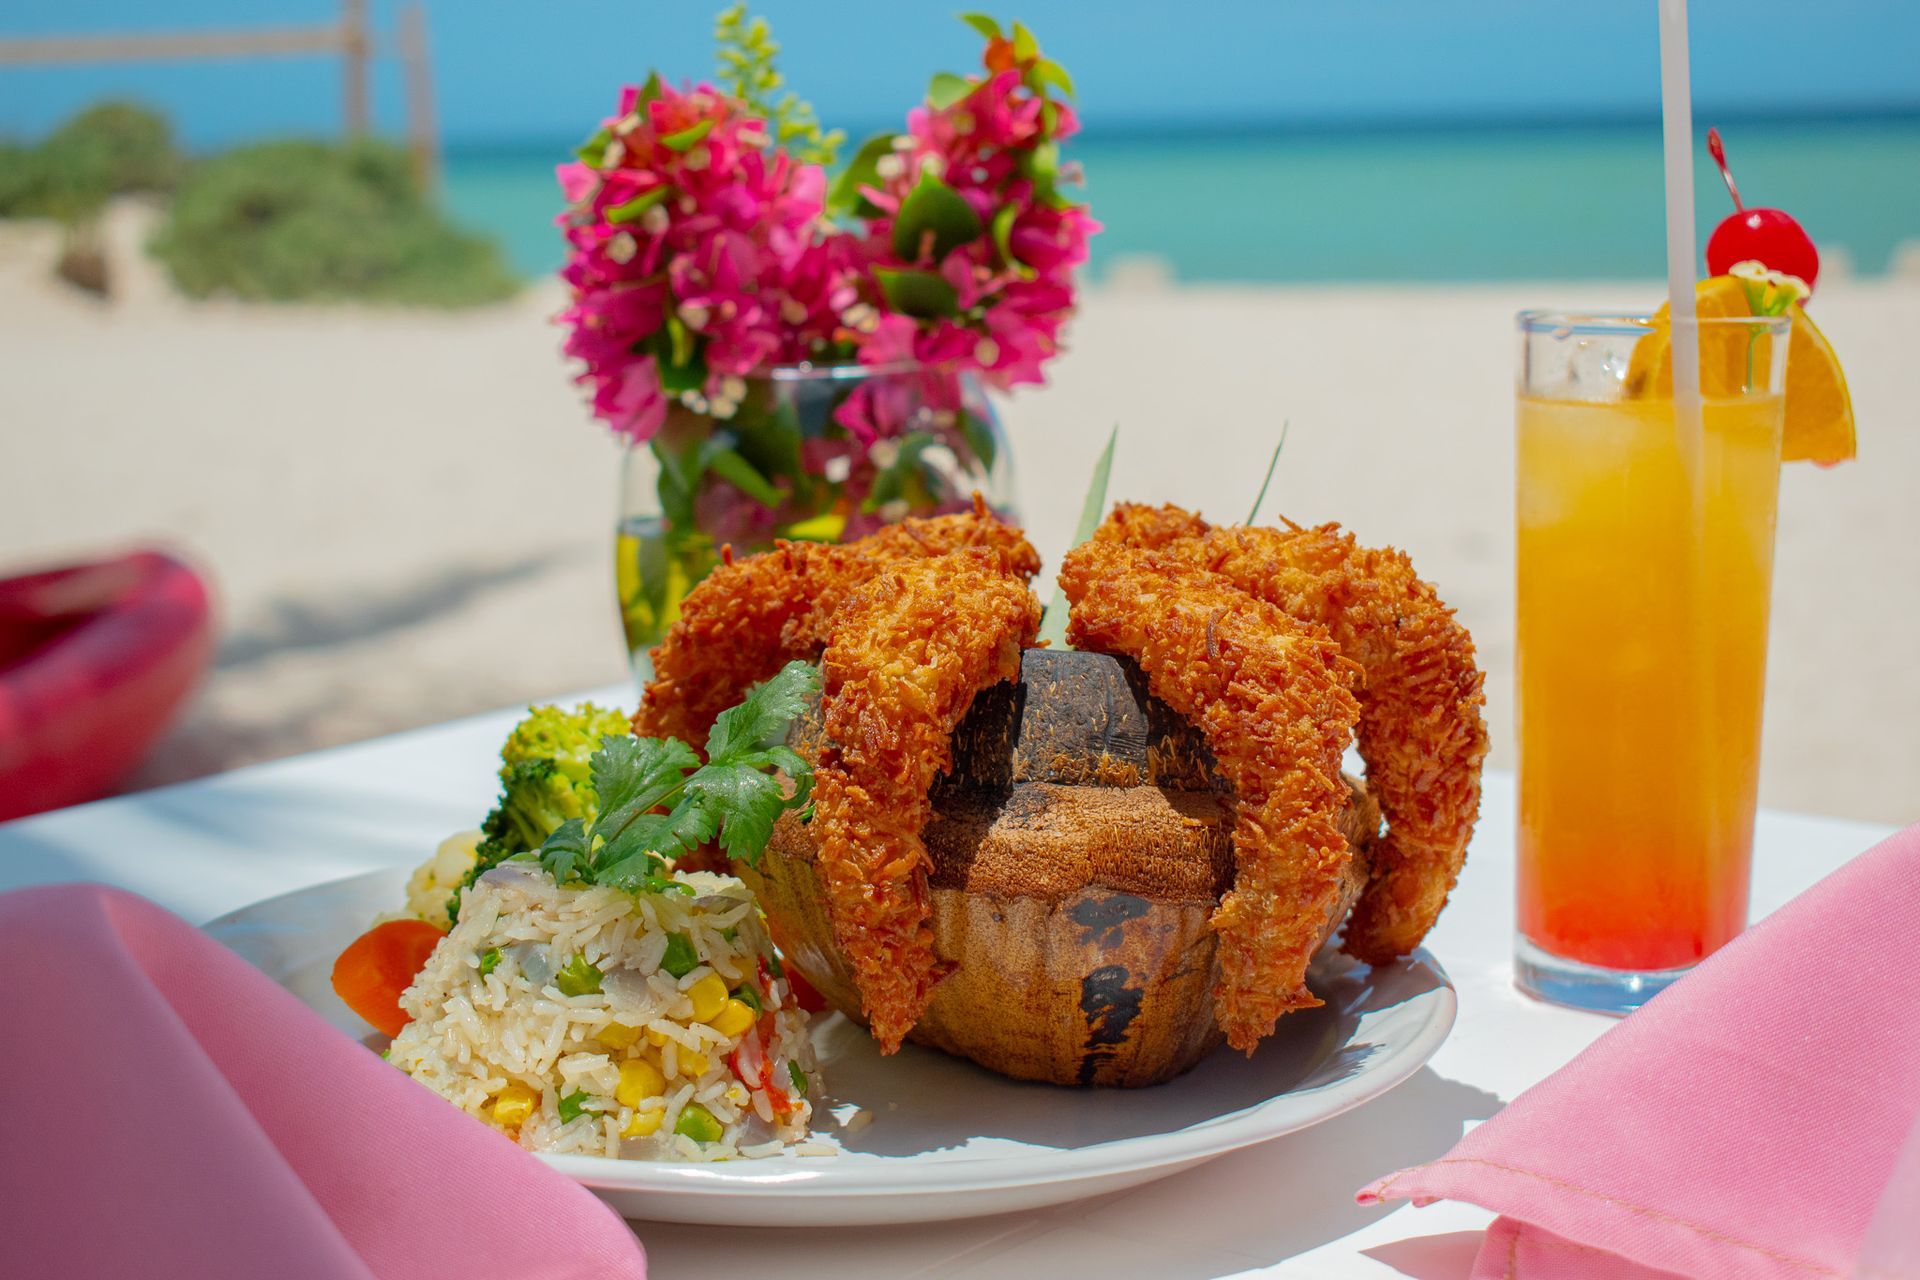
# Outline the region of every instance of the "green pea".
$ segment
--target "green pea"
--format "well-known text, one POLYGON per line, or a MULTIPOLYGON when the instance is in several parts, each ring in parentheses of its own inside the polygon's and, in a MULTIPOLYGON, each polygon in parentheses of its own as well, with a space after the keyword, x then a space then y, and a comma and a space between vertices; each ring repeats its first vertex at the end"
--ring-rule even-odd
POLYGON ((675 1125, 675 1133, 688 1137, 698 1142, 708 1143, 719 1141, 723 1135, 723 1127, 706 1107, 696 1102, 690 1102, 682 1111, 675 1125))
POLYGON ((602 970, 586 960, 584 954, 577 954, 554 976, 554 984, 565 996, 577 996, 598 993, 602 990, 602 970))
POLYGON ((690 939, 684 934, 676 933, 669 936, 660 967, 676 978, 683 977, 699 965, 699 957, 690 939))

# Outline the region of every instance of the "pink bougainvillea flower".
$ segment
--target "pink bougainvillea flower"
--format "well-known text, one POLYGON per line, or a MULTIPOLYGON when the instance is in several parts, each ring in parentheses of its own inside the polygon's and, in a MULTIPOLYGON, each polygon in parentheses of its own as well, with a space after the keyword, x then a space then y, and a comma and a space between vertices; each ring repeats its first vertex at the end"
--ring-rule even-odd
MULTIPOLYGON (((687 404, 723 416, 740 402, 739 380, 780 364, 854 358, 873 368, 918 367, 927 377, 869 379, 839 405, 835 418, 853 438, 842 453, 810 439, 801 450, 803 467, 851 467, 845 490, 858 501, 874 477, 865 449, 960 407, 958 375, 971 372, 1000 387, 1041 382, 1075 304, 1074 276, 1098 227, 1083 206, 1063 198, 1057 144, 1079 129, 1072 107, 1048 91, 1067 82, 1018 26, 1013 37, 991 36, 972 87, 914 108, 862 191, 873 215, 843 224, 828 218, 826 172, 771 142, 769 125, 739 101, 708 84, 628 86, 579 162, 559 166, 556 174, 569 208, 557 221, 569 250, 561 274, 572 296, 560 319, 597 416, 629 440, 646 441, 664 424, 673 386, 687 404), (928 234, 920 221, 893 244, 903 203, 923 180, 944 189, 949 222, 972 228, 965 234, 928 234)), ((730 526, 761 518, 715 509, 705 514, 730 526)))

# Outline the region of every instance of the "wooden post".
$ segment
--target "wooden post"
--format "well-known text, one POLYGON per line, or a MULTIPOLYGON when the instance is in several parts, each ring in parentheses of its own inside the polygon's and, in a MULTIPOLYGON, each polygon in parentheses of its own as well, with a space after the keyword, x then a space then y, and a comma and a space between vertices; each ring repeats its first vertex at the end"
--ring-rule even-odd
POLYGON ((369 48, 365 0, 342 0, 340 41, 344 67, 343 109, 348 137, 365 136, 369 127, 368 62, 369 48))
POLYGON ((398 40, 406 91, 408 140, 416 180, 421 191, 430 196, 437 195, 441 178, 437 125, 435 113, 424 4, 416 2, 408 5, 401 13, 398 40))

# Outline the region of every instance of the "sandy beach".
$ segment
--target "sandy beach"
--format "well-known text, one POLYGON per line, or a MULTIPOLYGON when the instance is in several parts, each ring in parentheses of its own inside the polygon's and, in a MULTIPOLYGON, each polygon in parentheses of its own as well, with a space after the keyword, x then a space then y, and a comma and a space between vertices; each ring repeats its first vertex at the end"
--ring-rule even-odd
MULTIPOLYGON (((612 596, 610 549, 618 450, 582 409, 557 352, 557 289, 543 285, 500 307, 458 314, 188 303, 173 297, 136 255, 137 211, 115 216, 122 296, 101 304, 49 279, 54 239, 41 227, 8 226, 0 240, 0 466, 10 482, 0 517, 0 570, 159 542, 192 557, 218 585, 224 641, 217 667, 192 711, 138 779, 149 785, 624 679, 625 664, 612 596)), ((1487 669, 1494 766, 1512 766, 1512 312, 1525 305, 1644 305, 1660 285, 1549 283, 1407 288, 1188 288, 1147 283, 1091 291, 1053 385, 1004 404, 1029 530, 1051 566, 1066 547, 1089 466, 1110 427, 1121 427, 1112 494, 1243 516, 1283 420, 1291 433, 1265 513, 1345 522, 1366 540, 1404 546, 1473 630, 1487 669)), ((1795 465, 1783 477, 1762 792, 1765 805, 1890 822, 1920 821, 1920 669, 1911 661, 1920 571, 1911 486, 1920 469, 1920 278, 1823 282, 1815 313, 1847 364, 1861 431, 1861 460, 1829 472, 1795 465)))

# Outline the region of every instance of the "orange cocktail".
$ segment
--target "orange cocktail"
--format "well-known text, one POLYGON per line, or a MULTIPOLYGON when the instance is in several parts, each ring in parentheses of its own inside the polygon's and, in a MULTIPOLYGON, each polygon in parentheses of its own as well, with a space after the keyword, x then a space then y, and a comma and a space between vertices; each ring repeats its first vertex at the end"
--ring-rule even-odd
POLYGON ((1681 431, 1669 386, 1648 376, 1647 325, 1609 317, 1522 317, 1524 355, 1518 409, 1519 978, 1523 987, 1557 999, 1603 1007, 1629 1007, 1660 987, 1663 973, 1691 966, 1734 936, 1745 922, 1756 793, 1782 419, 1786 321, 1708 322, 1701 347, 1723 367, 1709 372, 1697 443, 1681 431))

